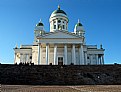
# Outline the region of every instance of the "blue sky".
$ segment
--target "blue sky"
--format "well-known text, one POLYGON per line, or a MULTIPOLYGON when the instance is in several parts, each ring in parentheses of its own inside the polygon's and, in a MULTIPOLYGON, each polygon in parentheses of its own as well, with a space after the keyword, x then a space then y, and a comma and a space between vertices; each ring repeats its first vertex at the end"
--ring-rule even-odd
POLYGON ((104 50, 105 48, 105 63, 107 64, 111 64, 115 62, 117 63, 121 63, 121 0, 1 0, 0 3, 0 63, 13 63, 14 61, 14 51, 13 49, 17 43, 19 47, 22 44, 31 44, 33 43, 34 35, 34 28, 35 26, 39 21, 41 17, 43 24, 44 22, 44 27, 46 31, 49 31, 49 18, 51 13, 56 9, 57 9, 58 4, 60 5, 62 10, 63 10, 67 13, 69 20, 69 26, 68 28, 71 33, 74 29, 75 24, 76 24, 79 18, 84 27, 86 32, 85 36, 86 38, 86 43, 90 45, 98 45, 98 48, 102 43, 104 50))

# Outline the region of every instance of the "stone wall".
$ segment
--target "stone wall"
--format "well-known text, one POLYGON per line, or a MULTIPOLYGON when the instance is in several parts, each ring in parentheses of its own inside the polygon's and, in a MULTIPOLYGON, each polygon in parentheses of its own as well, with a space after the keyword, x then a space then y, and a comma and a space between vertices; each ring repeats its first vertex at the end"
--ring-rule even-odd
POLYGON ((98 84, 102 85, 107 84, 121 84, 121 65, 77 65, 70 65, 66 66, 66 65, 61 66, 53 65, 16 65, 0 64, 0 78, 1 84, 6 84, 23 85, 85 85, 89 84, 93 85, 98 84))

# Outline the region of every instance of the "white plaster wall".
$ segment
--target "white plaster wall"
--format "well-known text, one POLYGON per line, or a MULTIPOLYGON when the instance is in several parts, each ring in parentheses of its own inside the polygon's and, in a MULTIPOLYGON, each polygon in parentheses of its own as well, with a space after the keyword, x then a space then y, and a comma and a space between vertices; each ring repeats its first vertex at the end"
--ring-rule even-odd
POLYGON ((94 53, 92 56, 92 60, 94 61, 91 63, 95 65, 96 63, 97 65, 96 61, 97 63, 96 59, 96 55, 94 53))
POLYGON ((38 46, 33 46, 32 49, 32 63, 36 64, 37 66, 38 64, 38 46))
POLYGON ((79 59, 80 55, 79 57, 79 51, 76 51, 76 65, 77 65, 81 64, 79 63, 80 61, 80 57, 79 59))
POLYGON ((90 63, 92 65, 96 65, 97 63, 96 54, 88 54, 89 59, 87 59, 87 64, 90 63))
POLYGON ((41 56, 41 64, 44 65, 46 64, 46 48, 41 48, 42 51, 41 56))
POLYGON ((40 54, 42 55, 41 58, 41 63, 42 65, 46 65, 46 54, 44 53, 40 54))
POLYGON ((67 53, 67 59, 68 63, 66 64, 70 65, 72 60, 72 50, 71 52, 72 48, 68 48, 68 53, 67 51, 68 55, 67 53))

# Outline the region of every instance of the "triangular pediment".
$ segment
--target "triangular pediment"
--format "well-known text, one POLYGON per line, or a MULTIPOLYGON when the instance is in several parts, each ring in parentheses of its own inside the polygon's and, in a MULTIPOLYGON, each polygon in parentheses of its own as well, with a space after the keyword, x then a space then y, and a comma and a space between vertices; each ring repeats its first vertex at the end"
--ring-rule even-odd
POLYGON ((73 33, 62 31, 55 31, 57 32, 52 32, 42 36, 41 38, 52 38, 59 39, 60 37, 60 39, 64 38, 68 39, 69 38, 79 38, 79 36, 78 36, 73 33))

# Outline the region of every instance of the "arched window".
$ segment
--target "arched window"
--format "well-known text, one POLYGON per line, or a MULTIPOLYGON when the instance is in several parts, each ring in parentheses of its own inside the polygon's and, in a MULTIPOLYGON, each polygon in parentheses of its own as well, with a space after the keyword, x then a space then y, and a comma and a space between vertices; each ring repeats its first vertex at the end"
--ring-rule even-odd
POLYGON ((61 23, 60 19, 59 21, 58 19, 58 23, 61 23))
POLYGON ((54 29, 56 29, 56 25, 54 25, 54 29))
POLYGON ((65 26, 63 24, 63 29, 65 29, 65 26))

